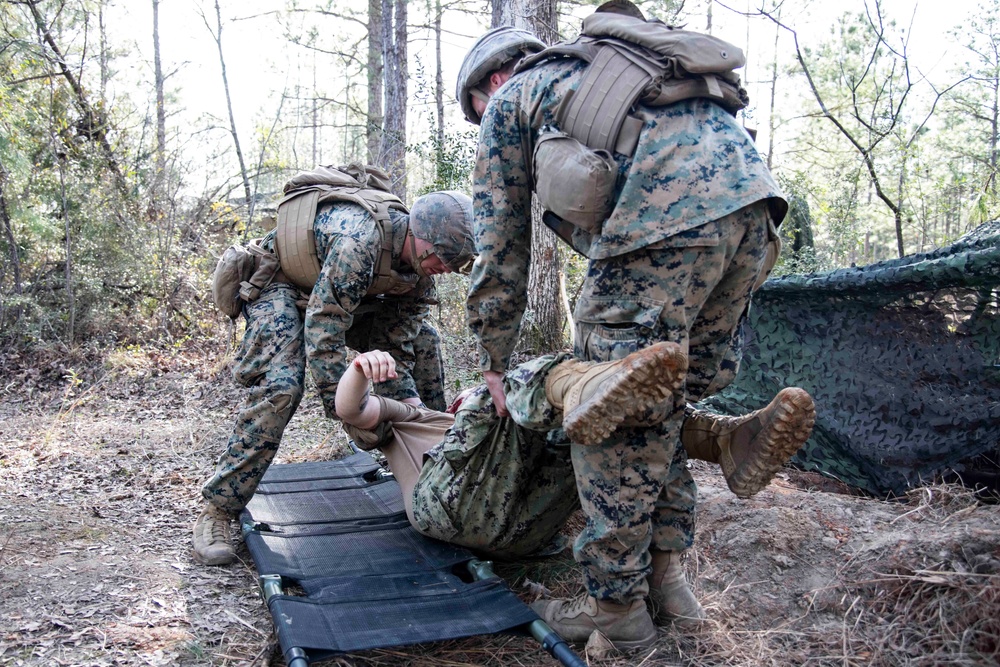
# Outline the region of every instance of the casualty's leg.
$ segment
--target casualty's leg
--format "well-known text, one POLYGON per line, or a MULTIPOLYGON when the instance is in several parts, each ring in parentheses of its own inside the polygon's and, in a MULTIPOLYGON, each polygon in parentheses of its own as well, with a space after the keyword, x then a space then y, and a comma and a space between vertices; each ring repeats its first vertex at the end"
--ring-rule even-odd
POLYGON ((713 413, 687 406, 681 439, 689 458, 720 464, 728 485, 734 494, 742 498, 749 498, 767 486, 776 473, 799 449, 809 439, 815 420, 815 407, 811 396, 802 388, 790 387, 780 391, 768 406, 747 415, 732 417, 713 413))
POLYGON ((408 519, 413 523, 413 491, 421 472, 427 452, 440 443, 446 432, 454 423, 454 417, 449 414, 415 406, 376 395, 373 399, 379 403, 379 422, 374 430, 359 429, 344 422, 344 428, 361 448, 367 450, 379 448, 388 461, 389 467, 400 486, 408 519))

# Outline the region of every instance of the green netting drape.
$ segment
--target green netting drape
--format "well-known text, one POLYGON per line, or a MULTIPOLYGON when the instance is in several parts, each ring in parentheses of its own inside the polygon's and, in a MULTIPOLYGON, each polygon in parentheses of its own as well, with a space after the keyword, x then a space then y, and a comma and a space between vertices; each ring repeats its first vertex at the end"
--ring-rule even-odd
POLYGON ((1000 221, 986 224, 951 245, 932 252, 829 273, 788 276, 767 281, 757 293, 743 331, 746 338, 742 366, 733 385, 700 405, 732 415, 762 407, 783 386, 800 386, 811 392, 817 404, 817 422, 813 436, 793 460, 801 468, 821 471, 875 494, 901 493, 968 458, 998 449, 1000 434, 1000 221))

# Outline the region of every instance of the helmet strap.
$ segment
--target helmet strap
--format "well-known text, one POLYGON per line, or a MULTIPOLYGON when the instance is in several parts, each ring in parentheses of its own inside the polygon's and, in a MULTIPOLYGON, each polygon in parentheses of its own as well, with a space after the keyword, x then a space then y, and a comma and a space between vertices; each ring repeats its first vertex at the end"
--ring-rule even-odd
POLYGON ((422 262, 435 253, 430 249, 418 256, 415 243, 416 238, 408 226, 407 233, 407 237, 409 242, 410 252, 411 267, 417 275, 423 278, 427 276, 422 266, 422 262))

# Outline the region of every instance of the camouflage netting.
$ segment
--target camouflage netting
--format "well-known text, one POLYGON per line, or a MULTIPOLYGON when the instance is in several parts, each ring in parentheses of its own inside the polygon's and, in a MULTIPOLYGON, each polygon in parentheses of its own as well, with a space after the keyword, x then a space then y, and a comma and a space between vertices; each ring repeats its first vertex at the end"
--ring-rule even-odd
POLYGON ((950 469, 960 471, 972 457, 995 454, 1000 444, 1000 221, 984 225, 950 246, 928 253, 830 273, 788 276, 768 281, 756 294, 747 327, 743 365, 734 384, 701 405, 731 415, 762 407, 782 386, 795 385, 806 389, 816 398, 817 418, 814 434, 792 462, 806 470, 817 470, 874 494, 899 494, 950 469))

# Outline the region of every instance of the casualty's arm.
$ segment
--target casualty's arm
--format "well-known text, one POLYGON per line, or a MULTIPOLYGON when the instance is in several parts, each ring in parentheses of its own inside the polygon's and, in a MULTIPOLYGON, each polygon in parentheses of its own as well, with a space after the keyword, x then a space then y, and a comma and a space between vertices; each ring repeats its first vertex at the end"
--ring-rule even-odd
POLYGON ((343 375, 336 391, 335 400, 336 412, 344 422, 365 429, 371 429, 378 424, 381 411, 379 401, 371 400, 370 389, 371 382, 382 382, 396 377, 396 362, 389 353, 377 350, 361 354, 355 358, 343 375))

